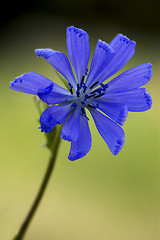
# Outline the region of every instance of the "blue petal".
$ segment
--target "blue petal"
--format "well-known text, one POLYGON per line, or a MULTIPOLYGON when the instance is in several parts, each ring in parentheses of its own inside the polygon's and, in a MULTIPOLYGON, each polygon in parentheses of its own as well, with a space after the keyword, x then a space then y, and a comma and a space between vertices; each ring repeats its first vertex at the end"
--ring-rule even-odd
POLYGON ((50 80, 43 76, 37 73, 31 72, 30 73, 26 73, 18 77, 10 84, 10 88, 14 90, 31 94, 38 95, 40 99, 48 104, 54 104, 71 101, 75 98, 69 91, 61 87, 54 83, 50 80))
MULTIPOLYGON (((135 42, 132 41, 126 37, 121 34, 118 34, 112 41, 109 45, 108 45, 103 42, 102 47, 103 45, 103 44, 107 46, 107 49, 110 48, 114 54, 110 55, 109 54, 110 58, 107 62, 106 60, 106 65, 103 65, 103 68, 100 67, 99 70, 96 75, 96 79, 90 77, 88 81, 91 83, 92 82, 102 82, 104 81, 111 76, 121 69, 130 59, 134 54, 135 52, 135 42)), ((102 55, 97 55, 96 60, 96 62, 100 62, 103 61, 104 55, 105 54, 100 54, 102 55)), ((96 48, 95 53, 97 50, 96 48)))
POLYGON ((78 137, 79 133, 79 124, 80 120, 81 106, 76 106, 72 114, 71 115, 63 125, 61 132, 61 138, 63 138, 65 140, 72 141, 76 141, 78 137))
POLYGON ((51 49, 36 49, 35 52, 38 57, 42 56, 43 57, 67 80, 74 88, 75 90, 77 86, 75 78, 69 61, 65 54, 61 53, 62 52, 55 51, 51 49))
MULTIPOLYGON (((54 87, 53 88, 51 92, 50 90, 49 94, 46 90, 47 89, 42 89, 40 93, 40 91, 37 93, 39 93, 38 95, 41 99, 42 100, 48 104, 50 105, 55 104, 66 102, 69 102, 75 100, 76 97, 73 95, 67 90, 61 87, 54 83, 54 87)), ((49 91, 49 88, 48 89, 49 91)))
POLYGON ((127 117, 128 113, 128 109, 126 105, 119 103, 105 102, 101 101, 101 98, 100 97, 98 101, 98 99, 96 100, 91 100, 90 102, 100 110, 115 121, 119 124, 123 126, 124 123, 127 117))
POLYGON ((115 53, 115 52, 111 46, 104 42, 100 40, 99 39, 94 53, 94 54, 91 65, 90 69, 89 74, 86 81, 86 86, 90 86, 91 83, 92 85, 96 82, 100 82, 100 80, 99 76, 104 69, 105 69, 112 59, 114 57, 115 53))
POLYGON ((67 90, 61 87, 54 83, 54 87, 50 86, 46 87, 48 88, 43 89, 39 89, 38 94, 38 95, 42 101, 43 101, 50 105, 55 104, 66 102, 69 102, 74 100, 75 98, 75 96, 71 95, 71 93, 67 90))
POLYGON ((101 113, 97 110, 93 109, 90 109, 90 112, 94 120, 96 126, 100 134, 104 140, 107 144, 111 152, 115 155, 117 155, 120 151, 123 146, 124 142, 124 137, 125 137, 123 129, 116 123, 101 113))
POLYGON ((130 91, 118 93, 108 94, 107 93, 103 96, 100 99, 100 101, 106 102, 117 103, 127 105, 128 111, 138 112, 145 111, 151 108, 152 104, 152 100, 149 93, 147 93, 145 88, 140 88, 130 91))
POLYGON ((80 29, 76 28, 72 26, 67 28, 67 47, 69 56, 73 66, 74 67, 78 82, 80 82, 85 74, 88 64, 90 52, 89 38, 88 34, 84 31, 80 29))
POLYGON ((41 99, 41 100, 50 105, 62 103, 69 102, 73 101, 75 98, 74 96, 67 94, 62 94, 54 91, 54 87, 53 89, 49 94, 47 93, 42 94, 42 93, 38 95, 41 99))
POLYGON ((18 77, 12 82, 11 81, 10 87, 13 91, 14 90, 26 93, 37 95, 39 89, 44 89, 50 86, 54 87, 54 83, 50 80, 43 76, 39 74, 34 72, 29 72, 31 73, 26 73, 18 77))
POLYGON ((47 133, 51 131, 56 125, 57 124, 61 124, 65 121, 69 114, 73 109, 73 107, 71 107, 71 104, 62 104, 64 105, 59 105, 48 107, 42 114, 40 118, 40 121, 41 127, 40 127, 42 132, 46 132, 47 133))
POLYGON ((152 66, 150 63, 147 63, 140 65, 133 68, 121 74, 112 80, 108 83, 107 82, 108 87, 107 89, 107 93, 115 93, 127 91, 135 89, 144 85, 149 81, 152 75, 152 66))
MULTIPOLYGON (((116 52, 115 56, 108 66, 108 74, 107 78, 111 76, 121 69, 127 62, 131 59, 135 52, 135 49, 136 43, 125 36, 121 34, 118 34, 112 41, 110 44, 110 45, 114 50, 116 52)), ((106 79, 106 75, 104 78, 105 78, 104 80, 106 79)))
POLYGON ((46 99, 50 94, 54 86, 53 82, 52 84, 51 84, 47 87, 43 89, 39 89, 37 94, 41 100, 45 102, 46 99))
POLYGON ((86 117, 81 115, 80 118, 79 134, 77 139, 74 143, 74 141, 71 142, 71 147, 70 152, 68 157, 70 161, 76 160, 83 157, 90 151, 91 145, 91 135, 89 127, 87 118, 86 117))

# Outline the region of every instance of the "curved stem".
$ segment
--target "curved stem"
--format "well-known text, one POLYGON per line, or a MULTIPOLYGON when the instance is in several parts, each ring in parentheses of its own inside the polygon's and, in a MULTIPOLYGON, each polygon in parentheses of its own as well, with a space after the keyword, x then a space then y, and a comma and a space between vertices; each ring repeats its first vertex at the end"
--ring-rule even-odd
POLYGON ((60 144, 60 135, 58 130, 57 136, 55 138, 54 144, 51 146, 53 146, 51 152, 51 156, 43 179, 38 192, 34 201, 23 223, 21 226, 19 231, 17 235, 12 239, 15 240, 22 240, 26 231, 27 230, 30 223, 38 207, 44 193, 50 178, 52 172, 55 165, 55 162, 58 151, 60 144))

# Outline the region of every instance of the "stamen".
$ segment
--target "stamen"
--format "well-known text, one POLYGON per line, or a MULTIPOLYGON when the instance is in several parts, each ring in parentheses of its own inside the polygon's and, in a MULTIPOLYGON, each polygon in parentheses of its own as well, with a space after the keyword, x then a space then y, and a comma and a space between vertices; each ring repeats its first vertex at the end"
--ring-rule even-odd
POLYGON ((79 115, 86 117, 88 121, 90 119, 86 116, 85 109, 83 107, 81 110, 81 114, 79 115))
POLYGON ((83 94, 85 92, 87 88, 84 82, 83 84, 82 82, 81 87, 83 87, 83 94))
POLYGON ((88 107, 95 109, 98 107, 98 103, 95 107, 93 104, 92 106, 89 102, 88 107))
POLYGON ((73 87, 69 82, 70 92, 73 96, 73 90, 72 92, 73 87))
POLYGON ((81 110, 83 116, 84 114, 85 116, 85 111, 83 107, 81 110))
POLYGON ((70 90, 70 92, 73 96, 73 92, 71 87, 70 90))
POLYGON ((90 88, 91 89, 99 83, 99 81, 97 81, 91 85, 90 88))
POLYGON ((94 97, 94 98, 98 98, 104 95, 105 95, 105 93, 101 93, 101 94, 94 97))
POLYGON ((106 84, 100 83, 101 86, 103 90, 106 90, 108 88, 108 84, 106 84))
POLYGON ((93 96, 95 98, 97 98, 105 94, 106 90, 108 87, 108 86, 106 83, 105 85, 102 83, 100 83, 101 87, 98 87, 100 88, 93 90, 95 91, 90 92, 91 96, 93 96), (94 96, 92 95, 94 94, 97 96, 94 96))
POLYGON ((76 92, 78 98, 80 95, 79 89, 80 87, 79 83, 77 83, 77 91, 76 92))
POLYGON ((80 95, 79 91, 76 91, 76 92, 78 99, 80 95))
POLYGON ((101 91, 101 88, 99 88, 95 90, 90 93, 90 94, 99 93, 100 95, 101 91))
POLYGON ((83 92, 84 94, 87 88, 85 85, 83 92))
POLYGON ((83 83, 85 78, 85 75, 83 75, 82 78, 81 83, 83 83))
POLYGON ((84 99, 85 103, 88 97, 87 93, 85 96, 85 101, 84 99))
POLYGON ((96 96, 96 94, 92 94, 92 95, 87 96, 87 98, 91 98, 95 96, 96 96))

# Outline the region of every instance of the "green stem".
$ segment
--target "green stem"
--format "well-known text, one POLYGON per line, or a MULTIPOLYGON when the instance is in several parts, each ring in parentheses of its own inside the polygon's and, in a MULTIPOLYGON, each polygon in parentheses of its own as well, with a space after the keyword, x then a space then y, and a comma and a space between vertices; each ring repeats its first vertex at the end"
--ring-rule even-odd
POLYGON ((12 239, 15 240, 22 240, 34 215, 37 209, 42 198, 49 181, 52 172, 55 165, 55 162, 58 151, 60 144, 60 129, 62 128, 59 128, 56 135, 54 139, 54 145, 52 145, 51 154, 51 156, 43 179, 38 192, 34 201, 23 223, 21 226, 19 231, 17 235, 12 239))

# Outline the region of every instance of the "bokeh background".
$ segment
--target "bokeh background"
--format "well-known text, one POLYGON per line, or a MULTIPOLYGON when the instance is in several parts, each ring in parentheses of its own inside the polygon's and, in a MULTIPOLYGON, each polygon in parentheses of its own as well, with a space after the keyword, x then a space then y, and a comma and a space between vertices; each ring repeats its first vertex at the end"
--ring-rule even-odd
POLYGON ((13 1, 3 2, 0 17, 0 134, 0 240, 10 240, 16 234, 35 196, 48 162, 49 154, 48 150, 42 146, 45 141, 45 137, 38 128, 38 113, 34 104, 32 96, 9 90, 9 83, 17 76, 26 72, 35 71, 58 83, 60 82, 53 69, 45 60, 37 58, 34 52, 34 48, 52 48, 67 53, 65 38, 66 27, 72 25, 86 30, 90 34, 91 56, 99 38, 109 43, 117 33, 122 33, 137 42, 136 54, 123 69, 123 71, 142 63, 150 61, 153 65, 153 78, 146 86, 153 99, 153 108, 145 113, 130 113, 124 126, 126 137, 125 145, 118 156, 113 156, 95 128, 92 119, 90 121, 93 143, 92 148, 86 157, 71 163, 67 158, 70 146, 69 142, 63 141, 58 156, 55 169, 44 197, 24 239, 29 240, 65 240, 136 240, 160 240, 159 211, 159 173, 160 115, 159 93, 160 85, 160 25, 158 1, 154 0, 150 3, 136 0, 132 1, 84 0, 78 1, 30 0, 26 2, 13 1))

